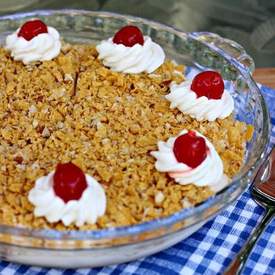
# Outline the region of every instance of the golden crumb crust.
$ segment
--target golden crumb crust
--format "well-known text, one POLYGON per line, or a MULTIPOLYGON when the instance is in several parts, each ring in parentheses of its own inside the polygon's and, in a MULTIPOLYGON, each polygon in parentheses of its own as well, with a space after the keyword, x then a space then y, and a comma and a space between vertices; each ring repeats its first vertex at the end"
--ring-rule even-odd
POLYGON ((79 230, 94 229, 135 224, 171 214, 185 207, 193 206, 207 199, 212 193, 208 187, 198 187, 192 184, 183 186, 177 184, 164 173, 158 172, 154 166, 155 160, 149 153, 157 148, 157 141, 162 140, 166 141, 169 137, 177 135, 182 129, 194 129, 202 133, 212 142, 223 161, 225 172, 230 178, 237 173, 243 161, 246 141, 250 139, 254 128, 231 117, 213 122, 199 122, 176 110, 169 109, 169 103, 163 96, 168 93, 170 83, 182 81, 184 67, 167 60, 158 70, 151 74, 140 74, 132 75, 114 72, 104 67, 98 59, 95 47, 90 45, 67 45, 63 45, 61 54, 54 60, 25 66, 20 62, 13 61, 8 53, 1 47, 0 52, 0 219, 0 223, 35 228, 45 228, 66 229, 61 223, 50 224, 43 218, 34 218, 33 207, 28 201, 27 196, 36 179, 54 170, 57 164, 71 161, 98 180, 104 187, 107 197, 107 209, 105 215, 94 225, 85 225, 79 230))

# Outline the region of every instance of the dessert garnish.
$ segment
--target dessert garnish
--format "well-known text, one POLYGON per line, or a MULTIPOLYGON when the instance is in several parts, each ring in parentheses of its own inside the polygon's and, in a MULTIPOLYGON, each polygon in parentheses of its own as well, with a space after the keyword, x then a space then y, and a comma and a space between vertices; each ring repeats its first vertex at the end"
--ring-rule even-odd
POLYGON ((48 33, 48 31, 47 27, 45 23, 38 19, 34 19, 26 22, 22 25, 17 35, 19 36, 17 37, 22 37, 28 41, 40 34, 43 33, 48 33))
POLYGON ((77 200, 81 198, 82 194, 87 187, 87 183, 86 180, 85 175, 81 169, 74 164, 70 162, 68 163, 62 164, 58 164, 55 172, 53 178, 53 188, 55 192, 55 194, 61 198, 65 203, 71 200, 77 200))
POLYGON ((192 168, 195 168, 203 162, 207 156, 207 151, 208 149, 205 142, 205 139, 196 135, 197 134, 193 131, 189 131, 185 134, 181 135, 177 137, 174 143, 173 150, 175 156, 178 162, 181 162, 187 165, 192 168))
POLYGON ((38 19, 34 19, 26 22, 18 29, 13 33, 7 36, 6 41, 6 49, 10 51, 12 56, 15 60, 19 60, 26 64, 33 62, 40 61, 45 61, 50 60, 54 58, 59 55, 61 48, 60 36, 56 29, 52 27, 48 26, 42 21, 38 19))
POLYGON ((161 66, 164 62, 165 58, 165 54, 163 50, 157 43, 153 42, 149 36, 143 36, 142 32, 135 26, 126 26, 122 28, 112 37, 99 43, 96 48, 99 54, 98 58, 102 61, 104 65, 114 71, 135 74, 144 72, 151 73, 161 66))
POLYGON ((195 92, 199 98, 200 97, 204 96, 210 99, 221 99, 224 91, 224 82, 221 76, 218 72, 212 71, 205 71, 196 75, 193 80, 191 86, 191 90, 195 92))
POLYGON ((113 42, 116 44, 122 44, 127 47, 131 47, 137 44, 143 45, 144 44, 144 40, 143 35, 139 28, 135 26, 128 25, 123 27, 115 34, 113 38, 113 42))
POLYGON ((106 208, 106 197, 105 192, 101 185, 92 177, 87 174, 84 174, 81 169, 72 163, 66 163, 64 164, 58 164, 55 172, 52 172, 47 175, 36 180, 35 185, 31 190, 28 197, 29 201, 35 206, 34 213, 35 217, 45 217, 48 222, 52 223, 61 221, 66 226, 73 224, 79 227, 85 223, 94 224, 100 216, 104 215, 106 208))
POLYGON ((189 115, 199 121, 205 120, 212 121, 216 120, 217 118, 224 119, 232 113, 234 109, 234 101, 230 93, 224 87, 224 83, 222 78, 220 74, 216 72, 212 71, 205 71, 195 76, 193 80, 187 80, 179 84, 172 83, 170 86, 170 93, 165 96, 171 103, 170 108, 178 108, 182 112, 189 115))
POLYGON ((151 155, 155 157, 157 161, 155 164, 156 169, 161 172, 167 172, 169 176, 173 178, 178 183, 183 185, 188 184, 194 184, 198 186, 210 186, 217 190, 216 186, 220 185, 224 186, 227 179, 223 172, 223 164, 219 156, 211 142, 207 138, 196 131, 192 130, 183 130, 178 136, 169 138, 167 142, 159 141, 158 144, 158 151, 151 152, 151 155))

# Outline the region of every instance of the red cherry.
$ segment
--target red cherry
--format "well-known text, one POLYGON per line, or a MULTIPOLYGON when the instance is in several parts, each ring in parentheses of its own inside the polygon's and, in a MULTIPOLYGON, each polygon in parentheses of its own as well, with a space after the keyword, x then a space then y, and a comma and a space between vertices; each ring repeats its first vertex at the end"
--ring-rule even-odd
POLYGON ((87 184, 85 176, 81 169, 72 163, 66 163, 64 164, 58 164, 55 172, 53 178, 53 186, 55 194, 58 196, 66 203, 71 200, 77 200, 81 198, 83 191, 87 188, 87 184))
POLYGON ((191 89, 193 91, 197 94, 198 97, 205 96, 210 99, 220 99, 222 96, 224 89, 224 84, 223 80, 221 76, 218 72, 210 71, 204 71, 195 76, 195 77, 192 82, 191 89))
POLYGON ((138 27, 129 25, 130 26, 126 26, 122 27, 118 32, 117 31, 113 38, 113 42, 116 44, 123 44, 124 46, 131 47, 137 44, 143 45, 144 44, 144 40, 143 35, 139 28, 138 27))
POLYGON ((18 34, 18 37, 22 37, 28 41, 35 37, 36 36, 42 33, 47 33, 48 31, 47 27, 45 23, 38 19, 33 19, 35 20, 31 20, 24 23, 21 27, 18 34))
POLYGON ((204 161, 207 156, 207 151, 208 149, 206 145, 205 140, 203 137, 196 136, 196 132, 190 131, 189 132, 178 137, 176 139, 174 143, 173 151, 177 161, 183 163, 192 168, 196 168, 198 166, 204 161))

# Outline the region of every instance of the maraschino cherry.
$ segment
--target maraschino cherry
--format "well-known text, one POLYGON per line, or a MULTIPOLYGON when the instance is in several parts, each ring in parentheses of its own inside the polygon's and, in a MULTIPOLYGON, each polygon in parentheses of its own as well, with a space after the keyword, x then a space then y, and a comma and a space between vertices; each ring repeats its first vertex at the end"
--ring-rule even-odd
POLYGON ((143 45, 144 44, 144 40, 143 35, 141 31, 138 27, 130 25, 122 27, 118 32, 117 31, 113 38, 113 43, 118 44, 122 44, 127 47, 131 47, 137 44, 143 45))
POLYGON ((205 142, 205 138, 197 136, 195 132, 193 131, 188 131, 187 133, 177 137, 174 143, 173 151, 177 161, 183 163, 192 168, 196 168, 198 166, 204 161, 207 156, 207 151, 208 149, 205 142))
POLYGON ((82 194, 87 187, 87 183, 86 180, 85 175, 81 169, 74 164, 70 162, 68 163, 62 164, 58 164, 55 172, 53 178, 53 188, 56 195, 58 196, 66 203, 71 200, 77 200, 81 198, 82 194))
POLYGON ((192 82, 191 89, 193 91, 197 94, 198 97, 206 96, 209 99, 219 99, 222 97, 224 90, 224 84, 223 80, 221 76, 218 72, 210 71, 204 71, 195 76, 195 77, 192 82))
POLYGON ((47 33, 48 31, 47 25, 45 23, 38 19, 34 19, 26 22, 22 25, 18 33, 18 37, 22 37, 28 41, 29 41, 33 38, 42 33, 47 33))

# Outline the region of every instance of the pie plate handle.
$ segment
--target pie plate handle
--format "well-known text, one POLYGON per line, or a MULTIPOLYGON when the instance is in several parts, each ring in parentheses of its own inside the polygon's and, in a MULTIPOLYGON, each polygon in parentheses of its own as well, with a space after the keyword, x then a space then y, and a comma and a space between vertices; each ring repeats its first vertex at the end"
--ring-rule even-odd
POLYGON ((241 45, 234 41, 229 39, 224 38, 214 33, 208 32, 192 32, 187 35, 197 40, 223 55, 226 59, 230 60, 234 59, 235 63, 236 61, 240 67, 246 70, 251 74, 254 72, 255 68, 255 64, 252 58, 241 45))

